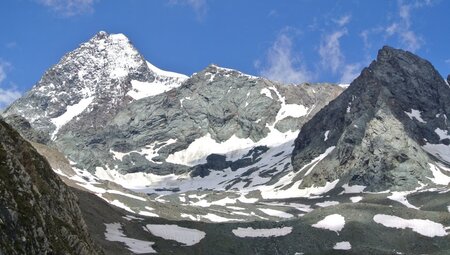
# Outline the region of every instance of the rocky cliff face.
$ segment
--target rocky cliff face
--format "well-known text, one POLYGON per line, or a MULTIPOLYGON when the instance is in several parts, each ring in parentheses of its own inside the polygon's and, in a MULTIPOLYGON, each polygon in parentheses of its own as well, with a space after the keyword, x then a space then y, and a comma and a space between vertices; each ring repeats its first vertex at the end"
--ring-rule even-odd
POLYGON ((447 119, 450 109, 450 88, 429 62, 409 52, 384 46, 379 52, 377 59, 369 67, 364 69, 359 77, 351 83, 350 87, 335 100, 325 107, 307 123, 303 127, 295 143, 292 159, 294 170, 301 173, 304 186, 333 181, 339 179, 341 184, 362 185, 371 191, 392 190, 410 190, 423 185, 448 184, 447 178, 441 173, 446 167, 435 163, 450 164, 449 132, 450 128, 447 119), (311 166, 310 161, 320 156, 325 158, 311 166))
POLYGON ((101 253, 94 245, 91 240, 77 203, 77 199, 64 183, 58 178, 44 158, 36 152, 32 146, 7 124, 0 119, 0 248, 0 254, 97 254, 101 253))

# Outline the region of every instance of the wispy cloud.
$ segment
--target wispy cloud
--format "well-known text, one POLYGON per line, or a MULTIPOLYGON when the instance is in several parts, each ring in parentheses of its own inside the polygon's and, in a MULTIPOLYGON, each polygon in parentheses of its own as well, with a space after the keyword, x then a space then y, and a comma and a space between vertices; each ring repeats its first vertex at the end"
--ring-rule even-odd
POLYGON ((7 76, 6 71, 7 68, 11 68, 9 67, 11 66, 9 62, 6 62, 0 59, 0 84, 5 80, 7 76))
POLYGON ((15 87, 17 86, 11 86, 7 89, 3 84, 3 80, 4 82, 7 77, 7 71, 11 66, 11 64, 7 62, 0 60, 0 111, 21 96, 21 92, 15 87))
POLYGON ((422 47, 424 43, 424 39, 419 35, 412 29, 412 24, 413 20, 412 15, 412 11, 419 8, 432 5, 432 2, 428 0, 424 1, 409 1, 405 2, 401 0, 398 0, 398 13, 399 19, 389 24, 385 29, 385 34, 389 37, 394 36, 398 36, 403 47, 410 51, 414 52, 418 50, 422 47))
POLYGON ((347 34, 347 29, 343 28, 335 31, 330 34, 323 36, 320 44, 319 51, 322 66, 331 70, 334 74, 338 71, 344 62, 344 56, 341 51, 340 40, 343 36, 347 34))
POLYGON ((21 97, 21 92, 14 87, 4 89, 0 87, 0 111, 2 110, 16 100, 21 97))
POLYGON ((351 19, 351 15, 345 15, 343 16, 338 19, 333 20, 334 22, 340 26, 344 26, 348 24, 349 23, 351 19))
POLYGON ((169 0, 169 4, 174 5, 184 5, 188 6, 193 9, 196 14, 198 19, 203 19, 206 14, 207 14, 208 8, 207 0, 169 0))
POLYGON ((94 12, 94 3, 98 0, 36 0, 41 4, 51 9, 62 16, 69 17, 94 12))
POLYGON ((340 83, 345 84, 351 83, 360 73, 362 68, 364 67, 363 63, 350 63, 352 64, 347 64, 343 67, 341 76, 340 81, 340 83))
POLYGON ((275 41, 267 53, 267 63, 260 72, 261 75, 269 79, 285 83, 298 83, 311 81, 313 75, 306 68, 304 64, 303 64, 299 55, 293 53, 293 44, 292 37, 285 31, 280 33, 275 41))

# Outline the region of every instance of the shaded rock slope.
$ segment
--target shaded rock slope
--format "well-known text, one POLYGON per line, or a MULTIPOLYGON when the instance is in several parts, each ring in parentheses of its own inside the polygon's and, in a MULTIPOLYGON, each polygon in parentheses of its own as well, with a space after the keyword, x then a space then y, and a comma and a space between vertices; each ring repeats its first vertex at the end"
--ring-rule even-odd
POLYGON ((448 133, 450 128, 447 118, 450 111, 450 88, 439 74, 429 62, 409 52, 385 46, 379 51, 377 59, 364 69, 359 77, 352 82, 348 89, 312 118, 302 129, 295 143, 292 159, 295 171, 299 172, 305 186, 339 180, 341 184, 360 185, 367 186, 366 191, 399 190, 412 190, 423 185, 448 185, 450 179, 443 173, 450 162, 450 137, 448 133), (319 156, 327 156, 312 167, 308 162, 319 156))
POLYGON ((0 254, 102 254, 100 250, 94 245, 89 235, 80 210, 77 203, 77 198, 52 170, 47 161, 26 141, 14 130, 2 120, 0 121, 0 254))

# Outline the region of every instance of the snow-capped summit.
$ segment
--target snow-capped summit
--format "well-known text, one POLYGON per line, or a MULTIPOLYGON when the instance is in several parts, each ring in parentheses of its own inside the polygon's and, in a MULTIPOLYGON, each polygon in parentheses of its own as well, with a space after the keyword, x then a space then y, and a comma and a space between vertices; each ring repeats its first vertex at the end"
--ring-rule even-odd
POLYGON ((68 124, 88 128, 100 128, 122 108, 132 101, 162 93, 181 85, 188 77, 184 75, 161 70, 148 62, 143 57, 136 49, 128 38, 122 34, 109 34, 101 30, 88 41, 81 44, 78 48, 62 57, 58 64, 50 68, 26 96, 21 98, 5 111, 4 115, 20 115, 26 118, 35 129, 51 133, 51 139, 56 139, 59 132, 68 124))

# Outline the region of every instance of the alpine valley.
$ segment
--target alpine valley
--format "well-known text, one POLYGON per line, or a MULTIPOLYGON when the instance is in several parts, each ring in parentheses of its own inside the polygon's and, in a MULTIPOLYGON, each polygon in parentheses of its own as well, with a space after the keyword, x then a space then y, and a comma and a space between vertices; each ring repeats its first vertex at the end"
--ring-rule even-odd
POLYGON ((450 124, 447 119, 450 113, 450 75, 446 82, 429 62, 407 51, 386 46, 379 50, 377 58, 350 84, 284 84, 213 65, 189 76, 161 70, 145 60, 125 35, 100 32, 68 54, 44 74, 34 87, 4 111, 0 120, 0 254, 347 254, 450 254, 450 124))

